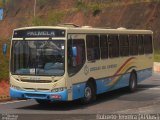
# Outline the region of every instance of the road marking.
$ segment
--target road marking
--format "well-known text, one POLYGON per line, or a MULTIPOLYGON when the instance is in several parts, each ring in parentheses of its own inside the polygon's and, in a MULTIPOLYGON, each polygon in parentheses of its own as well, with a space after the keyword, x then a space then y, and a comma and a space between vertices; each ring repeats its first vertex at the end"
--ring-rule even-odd
POLYGON ((18 101, 13 101, 0 103, 0 105, 4 105, 2 104, 6 105, 4 104, 10 104, 14 103, 23 102, 27 100, 16 100, 18 101))
POLYGON ((153 81, 160 81, 160 79, 153 79, 153 81))
POLYGON ((160 90, 160 87, 157 87, 153 88, 137 88, 139 89, 152 90, 160 90))
POLYGON ((149 90, 160 90, 160 88, 156 87, 158 88, 149 88, 149 90))

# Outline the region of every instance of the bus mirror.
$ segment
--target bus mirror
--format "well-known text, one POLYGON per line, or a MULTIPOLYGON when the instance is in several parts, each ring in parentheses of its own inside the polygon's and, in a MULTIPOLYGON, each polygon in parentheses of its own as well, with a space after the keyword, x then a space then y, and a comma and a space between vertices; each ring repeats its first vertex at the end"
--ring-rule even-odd
POLYGON ((2 47, 3 51, 3 55, 6 55, 7 51, 7 44, 5 44, 7 43, 3 44, 3 49, 2 47))
POLYGON ((77 47, 72 47, 72 55, 73 57, 77 57, 77 47))

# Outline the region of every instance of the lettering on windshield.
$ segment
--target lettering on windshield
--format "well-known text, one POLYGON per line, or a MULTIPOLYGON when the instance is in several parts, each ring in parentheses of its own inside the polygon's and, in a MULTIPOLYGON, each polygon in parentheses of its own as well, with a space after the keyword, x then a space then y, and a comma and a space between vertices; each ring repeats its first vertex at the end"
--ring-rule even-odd
POLYGON ((65 30, 57 29, 27 29, 25 30, 15 30, 13 36, 13 38, 24 38, 29 37, 27 38, 34 37, 65 37, 65 30))
POLYGON ((27 36, 55 36, 55 32, 51 31, 52 32, 46 31, 37 31, 31 32, 33 31, 28 31, 27 34, 27 36))

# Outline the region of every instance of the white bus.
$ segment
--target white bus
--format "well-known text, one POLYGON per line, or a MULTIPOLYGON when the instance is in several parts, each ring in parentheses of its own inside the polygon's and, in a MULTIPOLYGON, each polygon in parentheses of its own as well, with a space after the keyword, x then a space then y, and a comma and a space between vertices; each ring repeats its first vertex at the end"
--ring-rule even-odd
POLYGON ((54 101, 69 101, 79 99, 86 103, 96 99, 96 95, 109 91, 124 87, 128 87, 128 90, 135 91, 137 83, 151 76, 152 75, 153 57, 153 32, 149 30, 133 30, 122 28, 114 29, 94 28, 90 27, 64 26, 40 26, 38 27, 27 27, 15 29, 13 32, 11 47, 10 64, 10 95, 12 98, 27 99, 35 99, 38 103, 42 104, 54 101))

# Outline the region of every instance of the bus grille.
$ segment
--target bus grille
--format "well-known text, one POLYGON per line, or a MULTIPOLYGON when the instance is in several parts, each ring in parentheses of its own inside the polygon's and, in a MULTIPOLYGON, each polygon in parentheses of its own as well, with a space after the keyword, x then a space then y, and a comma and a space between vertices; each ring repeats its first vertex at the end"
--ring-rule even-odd
POLYGON ((43 94, 36 94, 26 93, 25 96, 27 98, 47 98, 47 95, 43 94))
POLYGON ((50 91, 50 89, 40 88, 35 88, 37 89, 33 88, 23 88, 24 90, 29 91, 33 91, 42 92, 40 91, 46 92, 50 91))
POLYGON ((53 81, 51 80, 22 80, 20 81, 25 82, 38 83, 51 83, 53 81))

